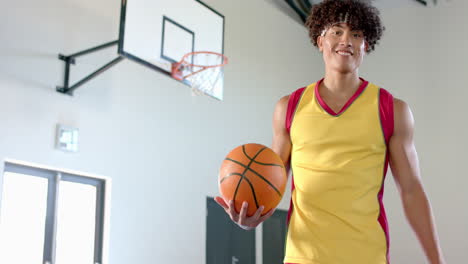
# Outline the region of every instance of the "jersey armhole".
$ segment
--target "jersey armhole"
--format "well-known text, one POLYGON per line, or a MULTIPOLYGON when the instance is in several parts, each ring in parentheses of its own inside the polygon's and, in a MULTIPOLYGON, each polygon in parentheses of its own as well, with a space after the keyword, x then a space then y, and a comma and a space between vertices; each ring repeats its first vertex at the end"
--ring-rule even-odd
POLYGON ((302 94, 306 87, 303 87, 298 89, 291 94, 289 98, 285 122, 285 127, 288 133, 290 133, 290 130, 292 122, 297 106, 302 94))
POLYGON ((380 88, 379 99, 379 109, 383 132, 384 133, 385 141, 387 145, 388 146, 390 139, 393 134, 394 128, 394 115, 393 96, 386 90, 382 88, 380 88))

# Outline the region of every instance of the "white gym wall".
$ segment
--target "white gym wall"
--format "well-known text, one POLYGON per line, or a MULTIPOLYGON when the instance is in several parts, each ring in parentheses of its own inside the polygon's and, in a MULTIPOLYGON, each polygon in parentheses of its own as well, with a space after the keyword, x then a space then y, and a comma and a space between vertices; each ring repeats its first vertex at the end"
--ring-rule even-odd
MULTIPOLYGON (((270 144, 272 111, 277 100, 295 89, 315 81, 323 75, 322 59, 310 42, 303 27, 275 8, 270 1, 226 0, 205 2, 226 16, 225 53, 231 60, 225 71, 225 90, 223 102, 204 97, 191 97, 187 86, 131 61, 125 61, 79 88, 73 98, 55 92, 55 86, 62 84, 64 62, 57 60, 58 53, 69 54, 116 39, 119 33, 120 1, 59 0, 18 0, 5 2, 0 10, 0 123, 0 159, 9 158, 110 176, 113 181, 110 245, 110 264, 142 263, 205 263, 205 232, 206 196, 217 195, 217 170, 226 152, 240 144, 250 142, 270 144), (77 154, 59 152, 53 148, 56 123, 80 128, 79 150, 77 154)), ((416 142, 421 162, 422 176, 433 206, 443 247, 449 263, 464 263, 468 244, 468 220, 466 188, 468 181, 464 167, 468 128, 464 106, 468 93, 466 89, 468 56, 463 48, 468 44, 467 27, 463 17, 468 10, 468 3, 452 1, 452 8, 390 8, 382 10, 386 31, 381 45, 364 62, 361 72, 363 77, 384 87, 409 103, 416 119, 416 142)), ((394 182, 389 173, 386 183, 385 202, 391 229, 391 255, 393 263, 423 263, 423 254, 404 217, 394 182)), ((78 59, 73 71, 72 83, 112 59, 117 49, 111 49, 78 59)), ((287 195, 279 207, 287 209, 289 202, 287 195)))

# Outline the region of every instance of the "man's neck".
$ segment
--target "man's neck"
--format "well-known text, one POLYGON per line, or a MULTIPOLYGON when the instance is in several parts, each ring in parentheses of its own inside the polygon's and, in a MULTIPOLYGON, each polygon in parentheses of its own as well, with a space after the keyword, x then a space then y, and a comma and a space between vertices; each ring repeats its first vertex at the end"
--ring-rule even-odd
POLYGON ((330 94, 341 95, 345 95, 353 94, 359 87, 361 83, 357 71, 345 74, 336 72, 327 72, 321 86, 321 88, 328 90, 326 92, 330 94))

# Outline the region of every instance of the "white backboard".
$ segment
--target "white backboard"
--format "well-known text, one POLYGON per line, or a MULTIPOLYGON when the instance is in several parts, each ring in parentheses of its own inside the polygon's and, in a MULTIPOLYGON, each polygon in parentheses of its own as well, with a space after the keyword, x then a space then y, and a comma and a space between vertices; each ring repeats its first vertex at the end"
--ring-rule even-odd
MULTIPOLYGON (((119 54, 165 74, 170 75, 172 63, 179 61, 185 53, 197 51, 209 51, 224 54, 224 16, 201 1, 195 0, 122 0, 121 21, 119 39, 119 54)), ((210 95, 221 100, 224 80, 221 80, 210 95)))

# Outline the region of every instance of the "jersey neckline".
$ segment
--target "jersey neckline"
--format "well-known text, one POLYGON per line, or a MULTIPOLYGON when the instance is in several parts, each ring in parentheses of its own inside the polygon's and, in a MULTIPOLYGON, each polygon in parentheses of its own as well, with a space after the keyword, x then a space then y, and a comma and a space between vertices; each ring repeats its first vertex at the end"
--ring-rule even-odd
POLYGON ((333 116, 338 116, 340 115, 360 96, 367 86, 369 82, 363 79, 364 78, 359 78, 362 82, 361 84, 353 95, 348 100, 339 112, 337 113, 329 107, 320 95, 319 90, 319 86, 322 82, 325 79, 323 78, 317 82, 314 89, 315 97, 316 97, 319 104, 327 113, 333 116))

